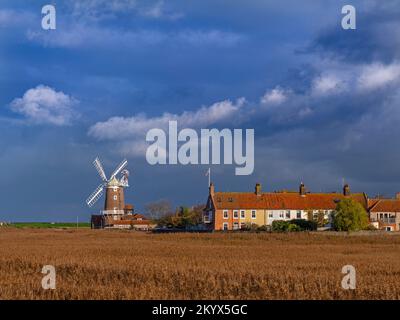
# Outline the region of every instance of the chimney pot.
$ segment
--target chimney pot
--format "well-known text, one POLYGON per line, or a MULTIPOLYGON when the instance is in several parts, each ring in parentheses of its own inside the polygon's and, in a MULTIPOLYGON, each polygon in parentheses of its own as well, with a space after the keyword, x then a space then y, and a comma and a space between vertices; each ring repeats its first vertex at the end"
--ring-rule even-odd
POLYGON ((212 197, 213 196, 215 191, 215 187, 213 183, 210 183, 209 189, 209 193, 212 197))
POLYGON ((260 195, 261 193, 261 184, 259 183, 257 183, 255 187, 255 193, 256 195, 260 195))
POLYGON ((305 186, 303 182, 302 181, 299 187, 299 193, 301 196, 305 196, 306 194, 306 190, 305 186))
POLYGON ((348 184, 345 184, 343 188, 343 195, 345 196, 349 196, 350 194, 350 188, 348 184))

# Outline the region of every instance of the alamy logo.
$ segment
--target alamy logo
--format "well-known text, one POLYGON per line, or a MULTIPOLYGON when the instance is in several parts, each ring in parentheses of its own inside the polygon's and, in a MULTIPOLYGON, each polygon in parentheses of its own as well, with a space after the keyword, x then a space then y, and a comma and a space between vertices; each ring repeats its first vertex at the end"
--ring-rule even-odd
POLYGON ((354 266, 350 265, 344 265, 342 269, 342 274, 346 274, 345 275, 342 280, 341 285, 343 289, 347 290, 351 289, 352 290, 356 289, 356 270, 354 266))
POLYGON ((249 175, 253 173, 254 169, 254 129, 245 129, 245 141, 243 141, 243 130, 241 129, 223 129, 221 131, 217 129, 200 129, 200 138, 195 130, 187 128, 178 131, 177 121, 169 121, 168 128, 168 136, 163 129, 155 128, 148 131, 146 137, 146 142, 154 142, 147 148, 146 155, 146 159, 149 164, 154 165, 159 164, 163 165, 170 164, 210 164, 210 149, 211 151, 211 164, 232 164, 234 163, 240 167, 235 168, 235 175, 249 175), (223 149, 223 162, 221 162, 221 149, 223 149), (167 145, 167 135, 168 137, 168 148, 167 145))
POLYGON ((54 6, 52 5, 46 5, 42 7, 42 14, 44 15, 41 22, 41 25, 44 30, 55 30, 56 28, 56 10, 54 6))
POLYGON ((350 5, 346 5, 342 7, 342 14, 346 14, 345 15, 342 19, 342 23, 341 24, 343 29, 346 30, 350 30, 348 29, 355 30, 356 28, 356 9, 354 6, 350 5))
POLYGON ((41 284, 43 289, 48 290, 48 289, 52 289, 52 290, 56 289, 56 274, 55 267, 51 265, 46 265, 44 266, 43 267, 41 273, 46 275, 42 278, 41 284))

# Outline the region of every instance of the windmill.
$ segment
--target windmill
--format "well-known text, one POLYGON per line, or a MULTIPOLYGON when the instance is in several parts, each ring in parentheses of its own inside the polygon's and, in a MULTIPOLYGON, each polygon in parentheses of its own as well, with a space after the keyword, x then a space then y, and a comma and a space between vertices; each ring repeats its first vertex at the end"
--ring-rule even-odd
POLYGON ((129 162, 125 159, 118 165, 108 180, 105 172, 101 163, 97 156, 93 163, 103 182, 99 185, 93 193, 87 198, 86 202, 89 207, 92 207, 100 198, 103 194, 105 188, 106 190, 104 210, 103 214, 123 214, 125 205, 124 200, 124 188, 129 186, 128 182, 129 172, 125 168, 129 162), (121 177, 119 180, 116 176, 121 173, 121 177))

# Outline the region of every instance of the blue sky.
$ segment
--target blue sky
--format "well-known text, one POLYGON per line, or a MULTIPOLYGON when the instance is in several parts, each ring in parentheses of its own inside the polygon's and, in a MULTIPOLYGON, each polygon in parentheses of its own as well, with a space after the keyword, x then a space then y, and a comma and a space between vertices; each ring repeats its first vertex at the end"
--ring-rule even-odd
POLYGON ((261 182, 264 190, 296 189, 301 180, 313 191, 339 191, 344 177, 353 190, 389 196, 400 190, 399 142, 400 24, 400 1, 351 1, 357 10, 357 30, 342 30, 341 25, 341 7, 349 1, 170 1, 110 0, 52 1, 57 10, 57 30, 47 31, 41 29, 41 8, 47 1, 2 1, 0 5, 0 162, 2 177, 0 181, 1 199, 0 220, 42 220, 61 221, 74 220, 78 214, 82 221, 101 208, 102 201, 93 209, 87 208, 84 201, 100 182, 91 162, 98 155, 109 173, 125 156, 129 162, 131 188, 126 189, 126 196, 141 212, 146 203, 167 198, 175 205, 203 203, 207 194, 206 166, 150 166, 145 159, 144 133, 150 128, 164 125, 171 117, 195 128, 255 128, 255 172, 249 176, 235 176, 233 165, 212 166, 212 177, 217 190, 250 191, 256 182, 261 182))

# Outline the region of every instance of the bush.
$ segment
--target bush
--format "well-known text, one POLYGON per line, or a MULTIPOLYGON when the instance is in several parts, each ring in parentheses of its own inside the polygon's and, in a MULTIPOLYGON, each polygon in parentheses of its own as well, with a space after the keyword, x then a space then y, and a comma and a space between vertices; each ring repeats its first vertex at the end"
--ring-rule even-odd
POLYGON ((272 231, 279 232, 283 232, 288 231, 289 222, 287 221, 281 220, 277 220, 272 222, 272 231))
POLYGON ((298 225, 291 223, 289 223, 287 229, 288 232, 295 232, 302 231, 302 230, 298 225))
POLYGON ((294 224, 298 226, 301 230, 302 231, 313 231, 317 230, 317 222, 315 221, 310 221, 302 219, 294 219, 289 222, 292 224, 294 224))
POLYGON ((279 220, 273 221, 272 226, 272 231, 279 232, 289 232, 308 231, 312 231, 317 230, 317 222, 313 221, 309 221, 301 219, 294 219, 289 221, 279 220))
POLYGON ((369 223, 367 213, 364 208, 361 204, 351 199, 345 199, 340 201, 337 205, 333 219, 334 228, 338 231, 356 231, 366 229, 369 223))
POLYGON ((257 231, 261 231, 265 232, 270 231, 270 227, 266 225, 261 225, 263 226, 259 226, 257 229, 257 231))
POLYGON ((364 228, 364 230, 369 231, 374 231, 378 230, 374 225, 370 224, 368 226, 364 228))

